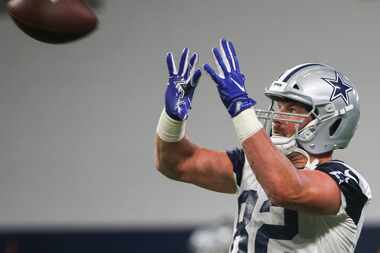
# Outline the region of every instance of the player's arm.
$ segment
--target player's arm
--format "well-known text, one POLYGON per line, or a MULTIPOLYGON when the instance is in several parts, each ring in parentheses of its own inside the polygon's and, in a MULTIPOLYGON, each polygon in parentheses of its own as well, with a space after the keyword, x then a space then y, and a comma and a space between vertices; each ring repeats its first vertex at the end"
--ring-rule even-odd
POLYGON ((213 54, 219 70, 218 75, 210 65, 206 64, 204 67, 216 84, 221 99, 232 119, 235 129, 251 167, 256 176, 272 203, 276 205, 307 211, 320 214, 334 214, 338 211, 340 204, 340 191, 335 182, 326 175, 319 171, 311 172, 301 171, 297 170, 285 156, 276 149, 263 129, 261 124, 257 118, 253 107, 256 102, 248 96, 244 85, 245 79, 244 75, 241 73, 235 50, 231 42, 222 39, 220 45, 221 50, 213 47, 213 54))
POLYGON ((289 208, 303 211, 315 214, 336 214, 341 206, 341 191, 335 181, 326 173, 316 170, 297 170, 290 161, 273 145, 265 131, 261 128, 258 132, 244 140, 242 144, 248 160, 258 180, 265 190, 269 198, 273 204, 289 208))
POLYGON ((161 140, 158 135, 156 138, 156 168, 163 174, 171 179, 194 184, 207 189, 219 192, 228 193, 233 193, 236 191, 235 180, 234 178, 232 164, 226 152, 206 149, 198 146, 190 142, 190 140, 185 137, 178 142, 171 143, 161 140))
POLYGON ((186 122, 190 112, 193 95, 201 74, 200 68, 196 70, 198 56, 195 52, 189 61, 189 51, 186 47, 181 55, 178 72, 175 65, 172 53, 168 53, 167 58, 167 62, 169 73, 169 79, 165 94, 165 108, 161 115, 157 129, 155 148, 155 159, 156 167, 161 173, 170 178, 176 180, 191 183, 212 190, 220 192, 231 193, 236 190, 233 172, 232 164, 226 152, 213 151, 203 148, 191 143, 189 139, 185 137, 185 130, 186 122))

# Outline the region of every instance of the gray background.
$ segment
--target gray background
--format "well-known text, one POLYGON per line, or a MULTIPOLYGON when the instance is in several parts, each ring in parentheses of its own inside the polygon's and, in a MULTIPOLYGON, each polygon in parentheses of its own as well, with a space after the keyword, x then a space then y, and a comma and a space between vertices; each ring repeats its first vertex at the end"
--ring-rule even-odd
MULTIPOLYGON (((1 43, 0 52, 0 204, 0 225, 77 225, 89 226, 108 225, 121 226, 190 224, 208 221, 224 216, 232 216, 235 212, 235 196, 211 192, 186 184, 171 181, 160 175, 154 168, 154 140, 156 124, 163 105, 163 97, 166 79, 165 51, 172 50, 178 55, 184 46, 199 51, 202 64, 211 61, 210 47, 216 46, 221 35, 232 40, 237 48, 242 68, 248 78, 247 85, 250 95, 258 100, 259 107, 266 107, 268 103, 263 94, 264 87, 270 84, 283 70, 300 63, 313 61, 331 64, 348 75, 357 85, 361 99, 362 116, 359 129, 347 151, 336 153, 336 157, 346 161, 362 172, 371 184, 374 198, 368 212, 368 223, 380 220, 380 203, 377 199, 380 187, 377 183, 380 173, 378 166, 378 116, 380 84, 378 83, 380 2, 353 0, 317 1, 233 0, 111 0, 102 4, 97 11, 101 24, 98 31, 88 38, 71 44, 56 46, 36 42, 19 31, 4 12, 0 18, 1 43)), ((204 75, 195 96, 188 132, 194 142, 215 149, 234 148, 237 144, 231 122, 208 76, 204 75)))

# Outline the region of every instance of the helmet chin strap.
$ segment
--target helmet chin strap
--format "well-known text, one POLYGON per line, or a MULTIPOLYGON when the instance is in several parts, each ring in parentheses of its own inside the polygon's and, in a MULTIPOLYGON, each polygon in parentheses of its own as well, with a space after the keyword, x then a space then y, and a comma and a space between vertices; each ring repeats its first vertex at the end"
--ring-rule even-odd
POLYGON ((296 140, 294 135, 290 137, 286 137, 277 135, 275 135, 270 137, 273 144, 277 147, 277 149, 281 152, 286 156, 290 155, 292 153, 298 153, 302 155, 307 158, 307 162, 305 166, 305 168, 313 169, 318 165, 319 161, 318 159, 314 159, 311 163, 309 154, 304 150, 298 147, 296 140))
POLYGON ((286 137, 278 135, 273 135, 272 137, 271 135, 271 140, 274 145, 286 156, 294 152, 297 147, 297 144, 295 139, 295 135, 294 135, 290 137, 286 137))

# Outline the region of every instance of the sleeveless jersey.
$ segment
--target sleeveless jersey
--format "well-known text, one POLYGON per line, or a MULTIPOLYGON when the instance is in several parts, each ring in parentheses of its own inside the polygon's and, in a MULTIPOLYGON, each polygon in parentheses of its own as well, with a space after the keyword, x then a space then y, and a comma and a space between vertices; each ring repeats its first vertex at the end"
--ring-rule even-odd
POLYGON ((340 209, 336 215, 313 215, 272 205, 262 187, 256 178, 242 150, 237 149, 226 152, 233 164, 236 181, 238 188, 238 212, 235 223, 230 253, 345 253, 354 252, 355 247, 362 228, 365 208, 371 197, 371 193, 368 183, 358 172, 341 161, 334 160, 317 165, 313 168, 304 168, 319 170, 329 175, 337 184, 341 191, 342 201, 340 209))

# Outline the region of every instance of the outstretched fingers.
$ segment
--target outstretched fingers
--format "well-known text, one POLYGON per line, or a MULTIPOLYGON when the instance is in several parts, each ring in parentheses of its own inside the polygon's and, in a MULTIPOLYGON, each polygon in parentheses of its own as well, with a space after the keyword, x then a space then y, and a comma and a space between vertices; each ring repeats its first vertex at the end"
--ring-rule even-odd
POLYGON ((197 86, 202 73, 201 70, 202 69, 197 69, 194 74, 190 83, 190 87, 191 87, 188 92, 190 101, 192 100, 195 89, 197 86))
POLYGON ((193 87, 196 87, 198 84, 200 78, 202 74, 202 73, 201 69, 198 68, 195 72, 193 76, 192 81, 191 83, 193 87))
POLYGON ((221 54, 219 50, 220 49, 214 48, 212 50, 216 66, 217 66, 220 73, 220 75, 225 77, 229 75, 229 72, 221 54))
POLYGON ((166 60, 169 74, 169 76, 172 76, 176 74, 177 72, 175 64, 174 59, 172 52, 168 52, 166 56, 166 60))
POLYGON ((190 58, 188 66, 186 71, 185 74, 184 78, 186 83, 189 83, 190 79, 193 77, 195 70, 197 66, 199 57, 197 53, 193 53, 192 57, 190 58))
POLYGON ((232 54, 228 47, 228 41, 224 38, 220 40, 220 47, 222 51, 222 54, 223 60, 226 66, 228 71, 235 70, 233 63, 232 54))
POLYGON ((228 47, 232 55, 232 56, 234 67, 237 72, 240 72, 240 68, 237 56, 236 51, 232 43, 233 42, 228 41, 228 47))
POLYGON ((204 70, 208 73, 215 83, 218 84, 220 82, 220 78, 213 68, 208 64, 205 64, 204 66, 204 70))
POLYGON ((178 75, 184 77, 185 73, 185 72, 187 69, 188 64, 189 50, 188 48, 184 48, 181 55, 180 60, 179 66, 178 75))

